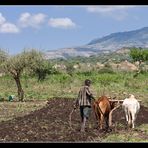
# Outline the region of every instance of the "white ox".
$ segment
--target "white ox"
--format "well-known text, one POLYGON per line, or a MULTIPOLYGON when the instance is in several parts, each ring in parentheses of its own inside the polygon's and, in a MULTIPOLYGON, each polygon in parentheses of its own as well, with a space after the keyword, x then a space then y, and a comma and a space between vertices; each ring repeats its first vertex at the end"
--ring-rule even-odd
POLYGON ((130 97, 125 99, 123 102, 122 107, 124 110, 126 119, 128 126, 134 128, 135 126, 135 121, 137 117, 137 113, 139 112, 140 108, 140 104, 137 99, 136 99, 134 95, 130 95, 130 97))

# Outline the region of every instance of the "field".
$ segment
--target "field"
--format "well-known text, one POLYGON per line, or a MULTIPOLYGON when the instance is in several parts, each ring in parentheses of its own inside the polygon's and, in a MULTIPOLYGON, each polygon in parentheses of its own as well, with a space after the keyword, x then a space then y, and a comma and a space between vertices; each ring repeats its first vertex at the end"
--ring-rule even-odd
MULTIPOLYGON (((20 117, 16 117, 11 120, 0 122, 0 141, 3 142, 148 142, 148 127, 147 129, 148 121, 147 115, 148 113, 148 108, 142 106, 137 118, 136 123, 136 127, 134 130, 130 130, 126 129, 124 115, 122 109, 120 108, 116 110, 113 116, 113 126, 111 132, 99 131, 96 127, 96 121, 92 112, 91 118, 87 125, 86 133, 80 133, 80 121, 79 110, 73 111, 71 123, 72 123, 72 128, 70 128, 69 121, 69 115, 72 109, 73 104, 74 100, 73 99, 59 98, 55 98, 49 100, 46 105, 42 108, 34 111, 24 116, 20 117)), ((28 104, 31 102, 25 102, 28 104)))
POLYGON ((17 91, 15 83, 13 79, 8 76, 0 77, 0 95, 5 101, 0 101, 0 142, 148 142, 148 116, 147 118, 148 110, 148 73, 139 74, 136 78, 133 78, 133 73, 109 73, 87 72, 84 73, 74 74, 72 77, 66 74, 60 74, 50 75, 42 82, 38 82, 35 77, 29 78, 31 77, 23 76, 21 79, 23 87, 25 93, 25 97, 24 102, 18 102, 17 97, 15 98, 14 102, 8 102, 8 96, 13 94, 13 95, 17 96, 17 91), (122 108, 120 108, 115 111, 113 115, 113 124, 112 131, 110 132, 99 131, 96 127, 96 121, 92 112, 91 118, 87 126, 87 129, 85 133, 80 133, 80 121, 79 110, 77 110, 73 113, 72 120, 72 129, 70 128, 69 123, 69 115, 73 108, 74 98, 76 98, 79 89, 83 82, 87 78, 91 79, 93 83, 91 88, 93 91, 95 96, 97 97, 103 94, 108 95, 112 97, 116 96, 117 99, 123 99, 130 93, 134 94, 141 102, 141 108, 136 121, 136 128, 133 130, 126 129, 125 123, 125 119, 122 108))

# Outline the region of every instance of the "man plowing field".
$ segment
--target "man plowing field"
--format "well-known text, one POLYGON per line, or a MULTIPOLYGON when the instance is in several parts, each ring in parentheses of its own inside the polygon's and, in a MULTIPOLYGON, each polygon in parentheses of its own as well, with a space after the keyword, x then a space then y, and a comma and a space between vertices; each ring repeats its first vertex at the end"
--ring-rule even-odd
POLYGON ((91 81, 88 79, 86 79, 84 83, 84 86, 81 87, 79 92, 78 97, 75 104, 74 109, 76 109, 79 105, 80 109, 81 123, 81 132, 84 132, 85 130, 86 122, 89 118, 91 111, 91 100, 94 99, 94 98, 89 88, 91 84, 91 81))

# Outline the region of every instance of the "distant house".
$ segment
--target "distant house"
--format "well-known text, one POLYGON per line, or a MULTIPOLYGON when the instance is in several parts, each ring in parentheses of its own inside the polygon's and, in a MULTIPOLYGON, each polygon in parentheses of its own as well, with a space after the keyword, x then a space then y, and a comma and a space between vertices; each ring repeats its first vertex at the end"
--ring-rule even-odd
POLYGON ((119 64, 119 65, 118 69, 124 71, 137 71, 138 69, 139 68, 135 65, 131 63, 126 60, 122 62, 119 64))
POLYGON ((134 64, 131 63, 126 60, 122 62, 117 64, 112 62, 108 62, 109 65, 112 69, 116 71, 116 70, 119 71, 117 70, 122 71, 137 71, 138 69, 138 67, 134 64))
POLYGON ((73 67, 74 69, 78 69, 80 67, 79 64, 75 64, 73 67))
POLYGON ((1 77, 6 74, 1 70, 0 71, 0 77, 1 77))
POLYGON ((95 67, 98 69, 100 69, 104 68, 104 64, 102 64, 99 62, 97 62, 95 67))
POLYGON ((52 67, 58 70, 65 70, 66 68, 67 67, 63 64, 56 64, 52 67))
POLYGON ((4 76, 6 74, 4 73, 0 73, 0 77, 4 76))

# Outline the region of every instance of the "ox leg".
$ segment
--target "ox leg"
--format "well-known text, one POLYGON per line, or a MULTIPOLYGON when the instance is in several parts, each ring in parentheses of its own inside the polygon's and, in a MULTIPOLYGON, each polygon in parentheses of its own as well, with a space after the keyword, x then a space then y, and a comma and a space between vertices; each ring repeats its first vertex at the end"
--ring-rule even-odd
POLYGON ((129 120, 129 113, 127 108, 124 108, 124 110, 126 121, 126 125, 128 128, 129 120))
POLYGON ((126 109, 125 108, 125 113, 126 121, 127 129, 129 127, 130 123, 130 114, 128 110, 126 109))
POLYGON ((125 116, 127 125, 129 120, 128 112, 129 111, 125 110, 125 116))
POLYGON ((128 116, 127 112, 125 116, 126 118, 126 122, 128 123, 129 118, 128 120, 128 116))
POLYGON ((135 128, 134 121, 132 121, 132 128, 135 128))
POLYGON ((110 128, 109 121, 109 115, 108 115, 105 120, 106 120, 106 129, 105 127, 106 132, 111 132, 113 130, 110 128))
POLYGON ((128 127, 131 128, 132 122, 132 116, 130 112, 128 112, 128 127))
POLYGON ((132 114, 132 128, 136 127, 135 126, 135 114, 132 114))
POLYGON ((96 124, 97 128, 99 128, 100 115, 100 114, 97 107, 95 105, 94 107, 94 114, 95 112, 94 116, 95 114, 96 124))
POLYGON ((95 115, 96 123, 98 126, 98 116, 96 112, 95 115))
POLYGON ((100 115, 96 113, 95 115, 96 119, 96 124, 98 129, 100 124, 100 122, 99 124, 100 120, 100 115))
POLYGON ((104 118, 102 114, 101 113, 100 120, 100 127, 101 131, 103 128, 103 124, 104 118))
POLYGON ((108 131, 109 127, 109 117, 107 117, 109 116, 105 117, 106 127, 105 127, 108 131))

